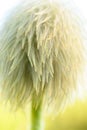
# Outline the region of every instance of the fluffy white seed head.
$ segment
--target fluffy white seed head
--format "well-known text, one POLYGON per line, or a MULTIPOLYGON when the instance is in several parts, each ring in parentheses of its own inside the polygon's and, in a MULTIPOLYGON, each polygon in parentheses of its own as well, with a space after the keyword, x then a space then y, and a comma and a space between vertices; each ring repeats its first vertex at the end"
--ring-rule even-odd
POLYGON ((45 106, 50 103, 52 106, 52 103, 58 107, 65 103, 66 99, 67 99, 71 96, 73 92, 77 87, 77 83, 84 67, 84 53, 85 55, 83 44, 83 38, 79 22, 78 23, 77 17, 70 13, 68 9, 64 8, 62 5, 55 1, 55 2, 48 0, 35 0, 29 1, 21 2, 17 7, 12 10, 6 20, 2 29, 0 33, 0 68, 0 74, 2 78, 1 83, 2 81, 2 94, 4 95, 5 99, 11 101, 12 105, 17 107, 26 105, 26 103, 30 103, 33 98, 35 101, 35 106, 37 106, 43 98, 43 103, 45 106))

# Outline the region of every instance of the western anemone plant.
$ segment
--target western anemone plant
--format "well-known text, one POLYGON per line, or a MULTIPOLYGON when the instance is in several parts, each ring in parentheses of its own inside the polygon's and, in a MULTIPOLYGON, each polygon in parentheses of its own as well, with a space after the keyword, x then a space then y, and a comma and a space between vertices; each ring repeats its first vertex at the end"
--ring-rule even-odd
POLYGON ((72 97, 74 91, 77 89, 78 85, 77 85, 83 70, 84 66, 84 60, 85 62, 84 55, 85 53, 83 43, 83 37, 82 32, 80 27, 80 23, 76 16, 70 12, 67 8, 60 4, 60 2, 47 0, 26 0, 21 2, 12 10, 6 18, 2 28, 0 32, 0 64, 1 86, 1 90, 3 97, 6 102, 10 101, 12 108, 16 107, 17 108, 26 106, 26 104, 31 104, 31 125, 30 130, 40 130, 44 127, 41 128, 42 120, 42 114, 44 109, 50 107, 57 110, 62 107, 63 104, 72 97))

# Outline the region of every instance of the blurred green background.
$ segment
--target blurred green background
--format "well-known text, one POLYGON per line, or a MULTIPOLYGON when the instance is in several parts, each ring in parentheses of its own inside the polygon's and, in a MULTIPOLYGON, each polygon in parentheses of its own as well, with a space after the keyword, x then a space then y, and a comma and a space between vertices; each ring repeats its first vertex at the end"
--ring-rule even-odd
MULTIPOLYGON (((45 130, 87 130, 87 98, 83 100, 77 100, 72 104, 68 105, 64 112, 59 114, 58 115, 57 117, 53 118, 53 115, 46 116, 45 119, 45 123, 46 125, 45 130)), ((2 103, 0 106, 0 130, 26 130, 26 119, 24 114, 22 110, 19 110, 16 112, 15 113, 11 112, 10 111, 8 108, 2 106, 2 103)))

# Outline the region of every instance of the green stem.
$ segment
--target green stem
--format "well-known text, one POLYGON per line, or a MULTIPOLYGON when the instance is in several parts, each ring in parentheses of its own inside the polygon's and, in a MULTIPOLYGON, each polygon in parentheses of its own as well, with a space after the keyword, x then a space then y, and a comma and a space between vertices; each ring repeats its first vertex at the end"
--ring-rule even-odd
POLYGON ((43 129, 42 122, 43 124, 42 119, 42 103, 40 103, 37 107, 36 109, 34 106, 32 101, 31 114, 31 124, 32 122, 31 126, 31 130, 43 130, 43 129))

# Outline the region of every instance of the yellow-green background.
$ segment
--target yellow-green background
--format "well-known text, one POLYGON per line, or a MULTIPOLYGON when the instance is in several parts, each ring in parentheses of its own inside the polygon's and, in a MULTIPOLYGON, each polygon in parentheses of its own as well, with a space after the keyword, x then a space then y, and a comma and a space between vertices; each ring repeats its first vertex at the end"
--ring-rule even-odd
MULTIPOLYGON (((59 114, 54 120, 52 115, 47 116, 45 119, 46 126, 45 130, 87 130, 87 99, 83 99, 85 100, 76 100, 75 103, 71 104, 68 106, 67 107, 64 112, 59 114)), ((9 110, 1 105, 0 106, 0 130, 26 130, 26 119, 23 112, 20 110, 19 110, 15 113, 10 112, 9 110)))

